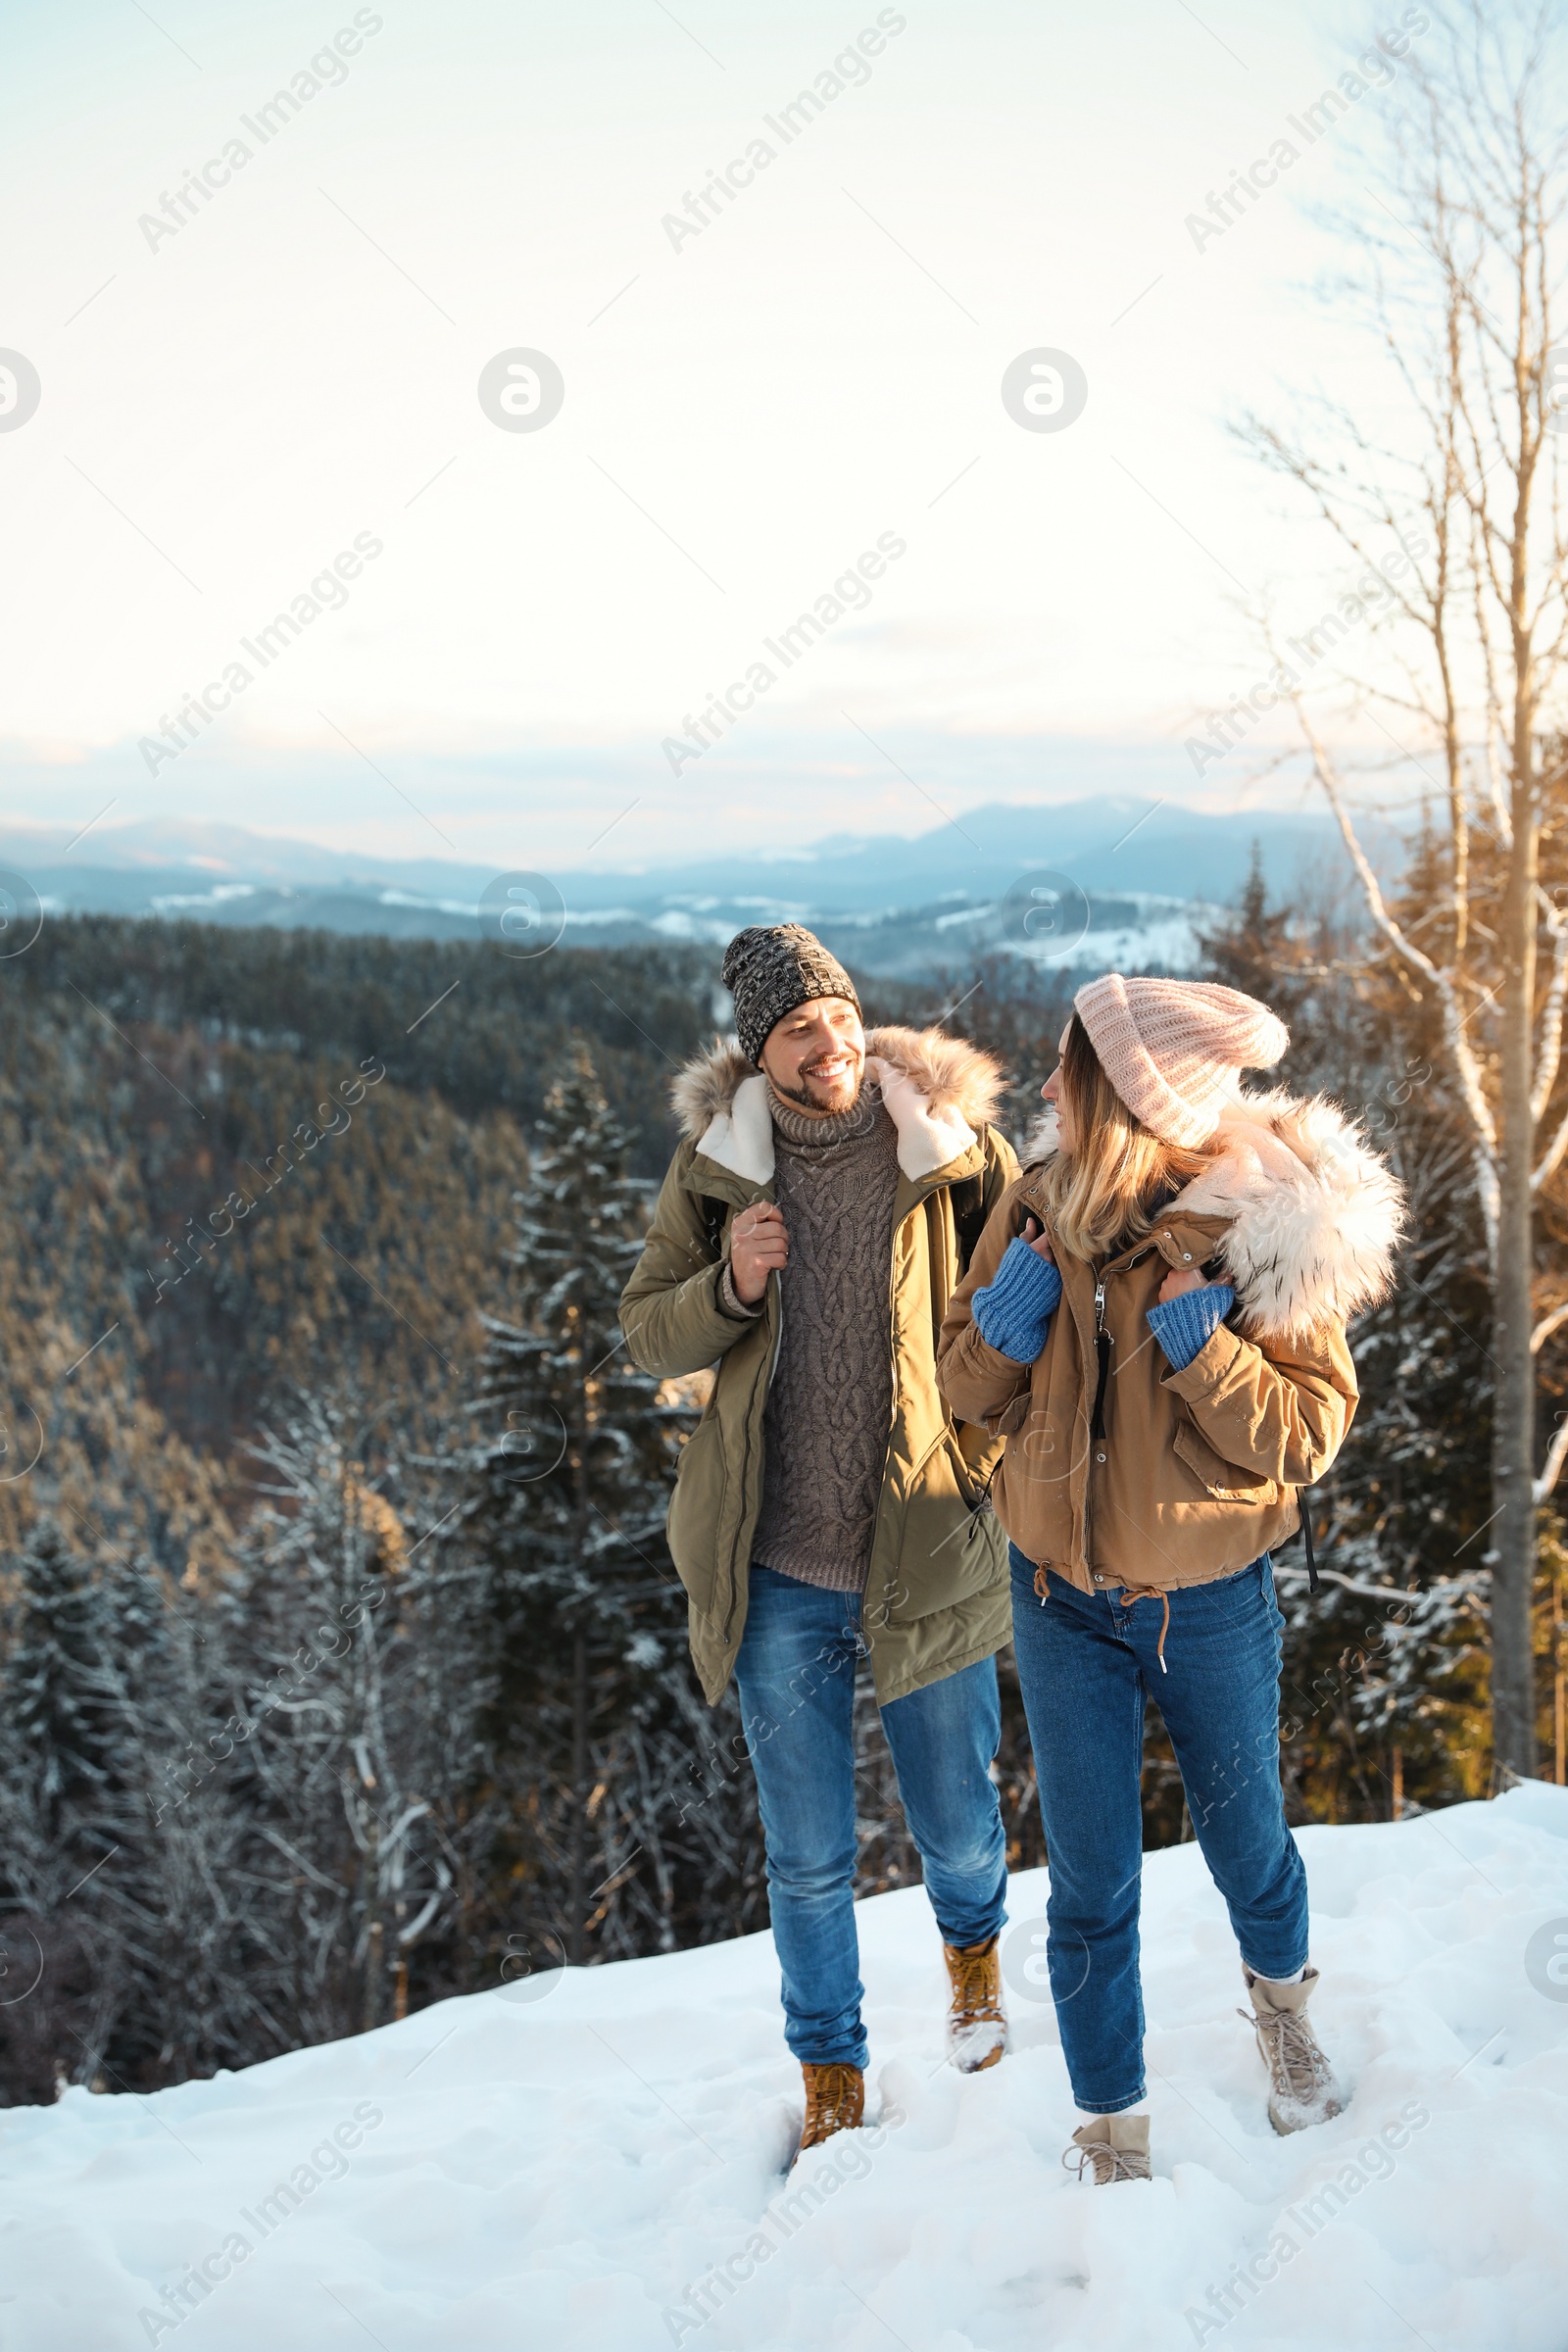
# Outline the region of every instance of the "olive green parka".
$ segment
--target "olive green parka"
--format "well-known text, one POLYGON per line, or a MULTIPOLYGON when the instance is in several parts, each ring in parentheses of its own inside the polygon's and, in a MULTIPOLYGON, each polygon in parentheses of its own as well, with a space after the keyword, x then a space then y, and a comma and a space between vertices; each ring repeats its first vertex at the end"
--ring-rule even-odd
MULTIPOLYGON (((984 1498, 1001 1440, 954 1419, 936 1384, 936 1343, 959 1276, 959 1228, 983 1223, 1017 1174, 1011 1147, 988 1125, 1002 1094, 1002 1072, 986 1054, 940 1031, 883 1027, 867 1033, 866 1074, 897 1127, 899 1171, 887 1304, 894 1408, 861 1618, 878 1701, 885 1704, 994 1654, 1011 1637, 1004 1539, 984 1498)), ((774 1149, 767 1081, 732 1045, 719 1044, 688 1064, 671 1091, 684 1135, 661 1191, 642 1257, 621 1298, 621 1329, 632 1361, 666 1379, 714 1368, 711 1394, 682 1454, 667 1526, 670 1550, 688 1596, 692 1658, 710 1705, 726 1690, 746 1626, 751 1545, 762 1498, 764 1403, 781 1335, 779 1279, 770 1275, 762 1314, 744 1323, 721 1308, 717 1291, 735 1214, 773 1196, 774 1149)))

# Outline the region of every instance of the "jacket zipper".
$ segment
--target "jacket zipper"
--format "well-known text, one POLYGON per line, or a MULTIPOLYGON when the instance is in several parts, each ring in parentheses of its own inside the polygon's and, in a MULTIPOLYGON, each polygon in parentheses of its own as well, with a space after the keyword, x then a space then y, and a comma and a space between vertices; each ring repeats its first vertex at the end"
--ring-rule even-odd
MULTIPOLYGON (((899 1411, 899 1375, 897 1337, 895 1325, 896 1286, 900 1236, 916 1214, 925 1212, 935 1188, 923 1192, 894 1230, 888 1279, 888 1317, 891 1403, 888 1436, 890 1446, 899 1411)), ((869 1593, 870 1565, 875 1560, 887 1481, 885 1464, 874 1516, 865 1593, 869 1593)), ((885 1631, 890 1612, 885 1610, 882 1624, 885 1631)), ((947 1434, 945 1429, 939 1437, 938 1444, 944 1443, 947 1434)), ((865 1610, 862 1599, 862 1636, 864 1631, 865 1610)), ((934 1446, 922 1461, 929 1459, 936 1449, 934 1446)), ((947 1297, 953 1296, 951 1283, 947 1297)))
POLYGON ((1103 1275, 1097 1275, 1095 1294, 1095 1321, 1098 1375, 1091 1429, 1092 1439, 1104 1439, 1104 1405, 1109 1364, 1110 1340, 1104 1327, 1105 1292, 1103 1275))
MULTIPOLYGON (((1097 1270, 1094 1295, 1097 1383, 1090 1428, 1091 1446, 1086 1475, 1083 1532, 1083 1550, 1086 1569, 1093 1575, 1091 1550, 1093 1472, 1096 1466, 1095 1446, 1105 1440, 1104 1407, 1109 1373, 1111 1341, 1105 1327, 1106 1275, 1110 1268, 1097 1270)), ((1118 1271, 1128 1271, 1142 1260, 1149 1245, 1141 1244, 1118 1271)))
MULTIPOLYGON (((781 1285, 775 1291, 778 1325, 765 1378, 756 1402, 756 1419, 760 1430, 782 1345, 783 1302, 781 1285)), ((732 1544, 729 1564, 730 1589, 721 1637, 724 1642, 728 1642, 738 1597, 738 1578, 737 1573, 738 1544, 732 1544)), ((753 1447, 753 1417, 749 1414, 746 1419, 741 1470, 741 1491, 744 1495, 753 1447)))
MULTIPOLYGON (((888 1312, 890 1391, 889 1446, 896 1425, 899 1406, 898 1355, 894 1319, 899 1240, 903 1227, 925 1204, 923 1197, 894 1230, 888 1276, 888 1312)), ((868 1556, 865 1593, 869 1592, 870 1569, 876 1558, 877 1542, 887 1482, 886 1455, 873 1519, 872 1538, 868 1556)), ((865 1610, 862 1596, 861 1635, 865 1640, 865 1610)), ((865 1646, 869 1656, 869 1642, 865 1646)))
POLYGON ((1094 1298, 1096 1349, 1098 1373, 1096 1393, 1092 1414, 1090 1458, 1086 1466, 1083 1535, 1083 1552, 1086 1570, 1093 1575, 1092 1550, 1094 1449, 1096 1441, 1103 1437, 1103 1403, 1108 1371, 1109 1344, 1104 1322, 1105 1297, 1104 1272, 1101 1270, 1096 1273, 1094 1298))

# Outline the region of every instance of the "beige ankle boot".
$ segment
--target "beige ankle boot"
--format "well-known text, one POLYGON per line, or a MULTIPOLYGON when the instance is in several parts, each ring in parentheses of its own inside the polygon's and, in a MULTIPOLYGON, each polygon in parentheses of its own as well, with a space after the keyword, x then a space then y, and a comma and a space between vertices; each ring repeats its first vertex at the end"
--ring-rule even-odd
POLYGON ((1308 1964, 1301 1980, 1294 1984, 1271 1981, 1256 1975, 1244 1964, 1244 1978, 1251 1999, 1253 2023, 1259 2049, 1270 2074, 1269 2118, 1276 2132, 1287 2134, 1328 2120, 1341 2112, 1341 2100, 1330 2063, 1316 2040, 1304 2011, 1320 1973, 1308 1964))
POLYGON ((1062 2156, 1063 2165, 1071 2168, 1075 2162, 1080 2181, 1086 2165, 1093 2168, 1094 2185, 1105 2185, 1124 2180, 1150 2180, 1150 2118, 1147 2113, 1124 2113, 1093 2119, 1073 2132, 1073 2145, 1062 2156))
POLYGON ((949 2057, 956 2069, 965 2073, 983 2071, 998 2063, 1005 2048, 1005 2020, 1002 2005, 998 1937, 966 1948, 942 1945, 952 1990, 948 2027, 949 2057))

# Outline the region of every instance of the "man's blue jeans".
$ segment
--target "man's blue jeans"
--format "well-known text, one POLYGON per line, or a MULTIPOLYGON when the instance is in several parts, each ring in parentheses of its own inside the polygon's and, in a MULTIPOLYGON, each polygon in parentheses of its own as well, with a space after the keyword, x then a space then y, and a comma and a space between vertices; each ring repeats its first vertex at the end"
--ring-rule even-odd
MULTIPOLYGON (((853 1889, 857 1853, 853 1707, 857 1663, 864 1654, 858 1593, 823 1591, 754 1563, 745 1634, 736 1666, 745 1731, 756 1773, 764 1837, 772 1931, 781 1967, 788 2046, 802 2062, 866 2064, 853 1889)), ((921 1856, 926 1888, 945 1941, 962 1948, 998 1934, 1004 1920, 1005 1855, 998 1793, 988 1772, 1001 1739, 996 1661, 986 1659, 880 1709, 908 1827, 921 1856)))
POLYGON ((1255 1973, 1274 1979, 1293 1977, 1309 1956, 1304 1864, 1286 1825, 1277 1762, 1281 1629, 1268 1556, 1220 1581, 1172 1591, 1162 1674, 1157 1657, 1163 1604, 1153 1597, 1130 1603, 1119 1589, 1086 1595, 1052 1571, 1044 1603, 1035 1589, 1035 1567, 1010 1546, 1015 1654, 1033 1747, 1050 1871, 1048 1968, 1073 2096, 1086 2112, 1108 2115, 1140 2104, 1145 2096, 1139 1918, 1142 1846, 1141 1781, 1146 1696, 1155 1693, 1178 1761, 1198 1842, 1227 1905, 1243 1958, 1255 1973))

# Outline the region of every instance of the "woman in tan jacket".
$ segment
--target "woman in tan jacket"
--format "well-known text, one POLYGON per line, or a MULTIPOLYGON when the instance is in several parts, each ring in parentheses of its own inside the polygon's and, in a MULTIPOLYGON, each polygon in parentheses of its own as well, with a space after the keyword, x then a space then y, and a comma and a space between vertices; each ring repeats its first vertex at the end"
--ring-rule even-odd
POLYGON ((999 1202, 943 1322, 938 1380, 956 1415, 1006 1438, 992 1499, 1010 1543, 1015 1651, 1035 1757, 1051 1872, 1048 1964, 1073 2093, 1085 2117, 1067 2156, 1101 2182, 1150 2177, 1138 1948, 1143 1722, 1148 1690, 1156 1690, 1202 1853, 1229 1906, 1271 2085, 1268 2111, 1277 2131, 1294 2131, 1339 2112, 1333 2075, 1305 2018, 1311 1987, 1304 1867, 1285 1821, 1278 1766, 1280 1631, 1269 1553, 1300 1525, 1297 1493, 1330 1469, 1358 1396, 1345 1323, 1387 1291, 1402 1211, 1397 1185, 1335 1104, 1242 1091, 1241 1071, 1274 1065, 1290 1042, 1283 1024, 1258 1001, 1218 985, 1109 975, 1078 992, 1030 1162, 999 1202))

